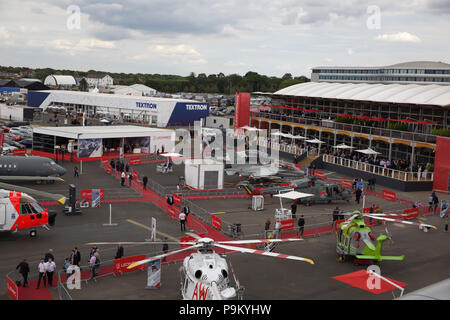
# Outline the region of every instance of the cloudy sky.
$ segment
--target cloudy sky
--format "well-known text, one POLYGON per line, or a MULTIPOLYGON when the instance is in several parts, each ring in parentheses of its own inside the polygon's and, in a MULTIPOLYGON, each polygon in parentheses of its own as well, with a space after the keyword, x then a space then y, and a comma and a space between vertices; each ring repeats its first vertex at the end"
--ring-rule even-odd
POLYGON ((73 69, 86 71, 92 69, 115 72, 176 74, 187 75, 191 72, 200 73, 237 73, 242 75, 251 70, 262 74, 280 76, 287 72, 297 75, 310 76, 312 66, 383 66, 405 61, 424 60, 450 62, 450 0, 324 0, 135 0, 114 2, 98 0, 0 0, 0 65, 73 69))

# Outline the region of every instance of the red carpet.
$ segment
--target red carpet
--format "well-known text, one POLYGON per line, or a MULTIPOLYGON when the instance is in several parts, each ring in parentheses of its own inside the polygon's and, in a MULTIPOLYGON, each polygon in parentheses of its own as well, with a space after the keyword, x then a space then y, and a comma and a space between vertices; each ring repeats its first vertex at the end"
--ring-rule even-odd
MULTIPOLYGON (((368 291, 375 294, 380 294, 385 292, 392 291, 398 289, 384 280, 380 279, 379 284, 380 282, 380 288, 369 289, 367 281, 369 277, 369 273, 365 270, 361 270, 356 272, 351 273, 340 276, 332 277, 334 279, 350 285, 357 288, 368 291)), ((408 284, 397 281, 391 279, 387 277, 385 278, 401 287, 405 287, 408 284)))
MULTIPOLYGON (((28 287, 24 288, 22 286, 18 288, 19 293, 18 294, 19 300, 53 300, 47 285, 47 287, 43 287, 43 284, 41 280, 41 285, 40 289, 36 289, 37 284, 38 280, 33 280, 28 282, 28 287)), ((57 285, 57 278, 56 274, 53 278, 53 286, 56 287, 57 285)))

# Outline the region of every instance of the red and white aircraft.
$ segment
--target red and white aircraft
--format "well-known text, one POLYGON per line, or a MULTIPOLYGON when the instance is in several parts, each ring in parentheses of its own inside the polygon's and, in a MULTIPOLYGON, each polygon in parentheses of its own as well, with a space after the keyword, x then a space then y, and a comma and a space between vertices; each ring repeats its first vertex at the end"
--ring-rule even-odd
MULTIPOLYGON (((35 199, 26 193, 0 189, 0 232, 15 232, 26 229, 30 229, 30 236, 35 237, 37 233, 36 227, 49 225, 51 226, 55 224, 56 213, 49 213, 48 210, 41 207, 35 199)), ((44 192, 34 191, 38 194, 48 194, 44 192)), ((65 202, 65 198, 60 198, 61 202, 65 202)))

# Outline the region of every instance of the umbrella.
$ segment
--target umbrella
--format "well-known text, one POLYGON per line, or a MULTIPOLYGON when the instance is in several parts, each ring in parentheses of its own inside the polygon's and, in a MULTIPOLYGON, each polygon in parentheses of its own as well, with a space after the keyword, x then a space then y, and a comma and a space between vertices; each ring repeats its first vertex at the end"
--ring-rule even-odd
POLYGON ((316 139, 309 140, 305 140, 306 142, 319 144, 323 143, 325 143, 321 141, 316 138, 316 139))
POLYGON ((274 197, 289 199, 293 200, 298 199, 313 197, 315 195, 311 194, 294 191, 289 191, 289 192, 278 194, 274 194, 274 197))
POLYGON ((354 147, 346 145, 344 142, 343 144, 339 144, 339 145, 333 147, 333 148, 340 149, 353 149, 354 147))
POLYGON ((356 150, 356 152, 358 152, 369 155, 377 155, 382 153, 377 152, 374 150, 370 148, 366 149, 360 150, 356 150))

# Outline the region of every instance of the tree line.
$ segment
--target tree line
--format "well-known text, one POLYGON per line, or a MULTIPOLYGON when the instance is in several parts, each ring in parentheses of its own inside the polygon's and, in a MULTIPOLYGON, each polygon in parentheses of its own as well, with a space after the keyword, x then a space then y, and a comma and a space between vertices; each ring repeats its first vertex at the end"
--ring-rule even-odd
POLYGON ((310 81, 309 78, 302 76, 295 77, 290 73, 286 73, 283 77, 279 77, 262 75, 252 71, 247 72, 244 76, 237 74, 226 75, 222 73, 208 75, 205 73, 196 74, 192 72, 187 76, 174 75, 131 73, 116 73, 92 70, 86 72, 61 69, 43 68, 34 69, 23 67, 6 67, 0 66, 0 72, 17 73, 27 73, 42 81, 49 75, 53 74, 66 75, 71 75, 77 78, 86 77, 91 74, 109 74, 114 80, 114 84, 121 85, 143 84, 161 92, 172 93, 182 92, 199 93, 233 94, 237 92, 274 92, 283 88, 296 84, 310 81))

